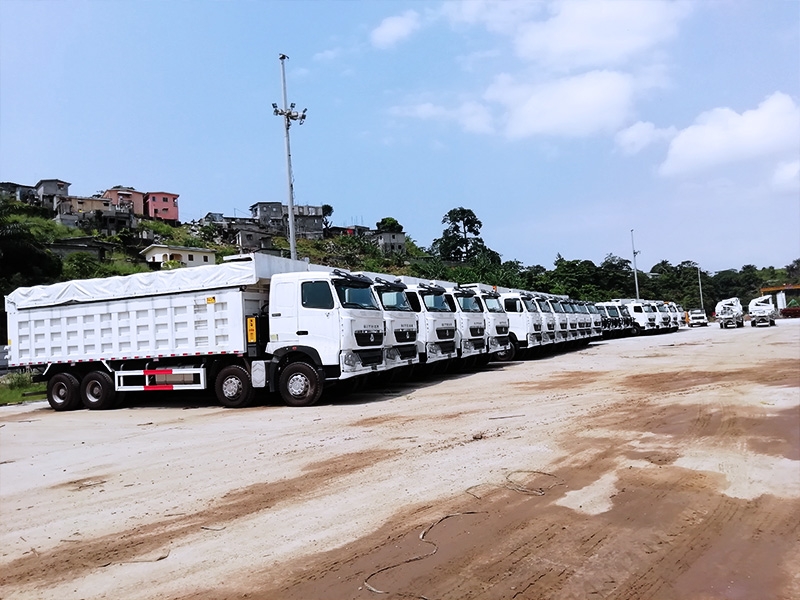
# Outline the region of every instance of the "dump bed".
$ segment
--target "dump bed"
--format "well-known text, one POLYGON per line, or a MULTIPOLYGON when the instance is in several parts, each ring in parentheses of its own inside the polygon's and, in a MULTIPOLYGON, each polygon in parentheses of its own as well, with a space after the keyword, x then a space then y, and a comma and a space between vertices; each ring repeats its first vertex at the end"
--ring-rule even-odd
POLYGON ((77 281, 14 291, 6 300, 10 345, 10 367, 106 360, 110 361, 172 356, 187 356, 243 352, 245 348, 244 316, 258 312, 265 296, 256 290, 253 269, 236 264, 102 279, 77 281))

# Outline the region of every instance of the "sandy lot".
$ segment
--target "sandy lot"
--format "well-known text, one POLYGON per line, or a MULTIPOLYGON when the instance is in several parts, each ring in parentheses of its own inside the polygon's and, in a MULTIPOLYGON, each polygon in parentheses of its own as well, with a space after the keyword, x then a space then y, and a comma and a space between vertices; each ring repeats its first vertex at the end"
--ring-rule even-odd
POLYGON ((490 365, 485 371, 379 388, 300 409, 268 404, 244 410, 224 410, 205 397, 146 396, 119 410, 55 413, 43 402, 0 408, 0 598, 182 599, 219 598, 339 599, 398 598, 459 599, 800 598, 800 323, 798 319, 770 328, 723 330, 713 327, 591 344, 588 348, 529 361, 490 365))

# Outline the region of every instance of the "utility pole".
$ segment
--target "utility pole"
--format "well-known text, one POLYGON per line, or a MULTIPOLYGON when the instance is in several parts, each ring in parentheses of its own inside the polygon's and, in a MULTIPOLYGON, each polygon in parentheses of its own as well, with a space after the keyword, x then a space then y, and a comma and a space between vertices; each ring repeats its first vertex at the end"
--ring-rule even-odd
POLYGON ((635 250, 634 242, 633 229, 631 229, 631 236, 633 255, 633 263, 635 286, 636 300, 639 300, 639 291, 637 270, 636 261, 636 256, 639 252, 635 250))
POLYGON ((698 276, 699 292, 700 296, 701 308, 704 312, 704 307, 702 290, 701 273, 699 265, 697 267, 698 276))
POLYGON ((293 178, 291 161, 290 140, 289 131, 292 121, 297 121, 301 126, 306 117, 307 108, 298 113, 295 109, 295 103, 288 104, 286 86, 284 60, 290 58, 283 54, 279 54, 279 58, 281 66, 281 74, 283 98, 283 109, 279 108, 276 103, 272 104, 275 116, 281 116, 284 118, 285 134, 285 143, 287 162, 288 194, 288 214, 290 253, 290 257, 293 261, 297 259, 294 211, 294 201, 293 178))

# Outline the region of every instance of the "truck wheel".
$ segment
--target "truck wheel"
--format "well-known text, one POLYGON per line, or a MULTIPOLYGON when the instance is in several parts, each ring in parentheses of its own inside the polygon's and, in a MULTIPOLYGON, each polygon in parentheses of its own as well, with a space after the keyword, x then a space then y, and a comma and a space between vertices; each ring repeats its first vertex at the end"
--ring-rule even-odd
POLYGON ((295 407, 310 406, 317 402, 322 392, 322 386, 317 371, 309 364, 302 362, 295 362, 287 365, 280 374, 279 381, 279 389, 281 397, 286 405, 295 407))
POLYGON ((245 369, 238 365, 230 365, 221 369, 215 380, 215 391, 217 398, 221 405, 230 408, 243 408, 248 406, 252 403, 254 394, 249 375, 245 369))
POLYGON ((501 351, 496 354, 498 360, 503 361, 512 361, 519 353, 519 348, 517 342, 514 340, 510 340, 510 343, 508 349, 501 351))
POLYGON ((631 334, 634 336, 638 336, 641 335, 642 331, 641 327, 637 324, 634 324, 632 330, 631 334))
POLYGON ((756 322, 755 320, 751 320, 751 327, 756 327, 756 322))
POLYGON ((769 320, 769 326, 775 326, 776 324, 774 320, 769 320))
POLYGON ((87 409, 98 410, 113 408, 115 400, 115 392, 112 380, 108 373, 101 371, 93 371, 86 375, 83 379, 80 386, 81 396, 84 405, 87 409))
POLYGON ((54 376, 48 381, 47 390, 47 398, 51 408, 56 411, 62 411, 73 410, 81 406, 81 399, 78 379, 70 373, 61 373, 54 376))
POLYGON ((719 328, 724 328, 724 323, 722 322, 720 322, 719 326, 721 327, 719 328))

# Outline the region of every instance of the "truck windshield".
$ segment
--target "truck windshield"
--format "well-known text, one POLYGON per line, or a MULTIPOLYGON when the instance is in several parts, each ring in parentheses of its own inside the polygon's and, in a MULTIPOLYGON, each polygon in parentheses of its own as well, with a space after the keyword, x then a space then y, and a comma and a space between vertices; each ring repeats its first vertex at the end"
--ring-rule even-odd
POLYGON ((483 312, 481 307, 477 299, 473 296, 456 296, 457 301, 463 312, 473 312, 478 313, 483 312))
POLYGON ((494 313, 501 313, 505 312, 498 298, 490 297, 484 297, 485 304, 488 311, 494 313))
POLYGON ((558 313, 564 313, 565 311, 561 305, 558 301, 551 300, 550 303, 553 309, 553 312, 558 313))
POLYGON ((656 312, 653 308, 652 306, 645 304, 647 305, 643 305, 643 309, 645 313, 652 313, 656 312))
POLYGON ((599 314, 599 312, 596 306, 591 304, 589 305, 587 305, 587 309, 590 314, 599 314))
POLYGON ((339 299, 343 308, 350 308, 374 310, 380 310, 376 303, 375 298, 370 287, 361 285, 354 285, 347 280, 334 280, 333 282, 339 299))
POLYGON ((414 312, 413 311, 403 290, 402 291, 382 290, 378 289, 379 296, 382 304, 385 310, 414 312))
POLYGON ((541 299, 537 299, 536 301, 539 308, 542 313, 552 313, 552 311, 549 304, 545 300, 541 299))
POLYGON ((522 300, 526 307, 529 312, 534 312, 539 313, 538 306, 533 299, 523 297, 522 300))
POLYGON ((449 307, 443 294, 436 294, 421 292, 421 293, 426 309, 431 312, 453 312, 453 310, 449 307))
POLYGON ((620 316, 616 306, 606 306, 605 308, 607 312, 610 317, 618 317, 620 316))
POLYGON ((620 314, 625 317, 629 317, 631 315, 630 314, 627 307, 623 305, 619 307, 620 314))
POLYGON ((563 308, 565 313, 574 313, 575 311, 573 307, 570 303, 565 302, 561 304, 563 308))

